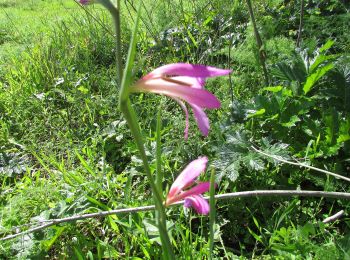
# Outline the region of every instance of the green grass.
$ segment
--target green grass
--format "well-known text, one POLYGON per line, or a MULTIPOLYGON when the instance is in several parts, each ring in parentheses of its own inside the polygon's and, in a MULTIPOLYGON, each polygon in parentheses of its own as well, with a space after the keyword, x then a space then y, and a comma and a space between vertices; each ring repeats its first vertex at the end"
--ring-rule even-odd
POLYGON ((80 8, 73 0, 51 1, 43 1, 35 0, 31 1, 9 0, 5 0, 0 3, 0 61, 17 55, 24 51, 27 47, 32 46, 34 42, 41 41, 45 41, 53 27, 71 16, 75 13, 80 12, 80 8))
MULTIPOLYGON (((103 210, 152 204, 152 195, 140 161, 135 143, 118 109, 113 31, 108 13, 97 6, 88 6, 86 12, 72 0, 36 1, 3 0, 0 4, 0 190, 0 237, 10 233, 13 229, 39 219, 59 218, 103 210)), ((135 80, 160 65, 172 62, 192 62, 233 69, 231 81, 226 77, 208 80, 206 88, 217 95, 223 104, 221 110, 207 110, 211 125, 210 135, 205 139, 198 133, 196 124, 191 117, 189 141, 183 141, 184 115, 176 103, 165 97, 148 94, 133 95, 132 101, 141 123, 152 172, 156 170, 156 108, 162 108, 161 155, 165 190, 169 189, 172 182, 187 163, 201 155, 210 157, 209 168, 203 180, 209 180, 209 172, 215 169, 219 185, 217 193, 259 189, 315 189, 335 191, 350 191, 347 184, 304 169, 277 164, 252 152, 249 148, 252 142, 265 151, 283 157, 294 156, 301 160, 305 158, 313 165, 343 174, 349 166, 347 131, 349 116, 345 103, 347 81, 339 71, 347 71, 348 52, 346 24, 347 13, 334 14, 340 29, 336 33, 327 16, 319 17, 323 27, 321 31, 310 30, 317 24, 317 13, 306 17, 304 45, 313 56, 314 47, 325 43, 330 31, 337 40, 329 52, 343 56, 337 60, 328 59, 336 68, 316 83, 308 96, 261 90, 264 86, 253 33, 245 5, 236 0, 226 9, 227 1, 199 1, 195 4, 184 1, 146 1, 142 16, 134 73, 135 80), (266 109, 264 113, 246 116, 262 108, 266 109), (302 119, 295 122, 290 111, 302 119), (314 41, 318 36, 323 42, 314 41), (318 105, 308 106, 311 101, 318 105)), ((216 202, 216 214, 213 259, 305 259, 344 259, 349 256, 349 220, 347 215, 332 224, 323 224, 321 220, 343 209, 348 212, 349 202, 337 200, 288 198, 249 198, 216 202)), ((160 257, 159 235, 155 227, 153 212, 141 212, 62 224, 0 244, 0 259, 154 259, 160 257)), ((286 79, 282 68, 276 75, 276 64, 285 62, 285 70, 299 66, 294 37, 297 25, 287 20, 298 12, 290 6, 283 6, 282 1, 269 1, 268 5, 255 4, 256 14, 262 33, 273 85, 282 85, 288 90, 298 87, 298 78, 286 79)), ((209 259, 209 219, 178 207, 167 209, 170 233, 177 256, 181 259, 209 259)), ((123 54, 125 57, 135 12, 133 8, 122 1, 123 54)))

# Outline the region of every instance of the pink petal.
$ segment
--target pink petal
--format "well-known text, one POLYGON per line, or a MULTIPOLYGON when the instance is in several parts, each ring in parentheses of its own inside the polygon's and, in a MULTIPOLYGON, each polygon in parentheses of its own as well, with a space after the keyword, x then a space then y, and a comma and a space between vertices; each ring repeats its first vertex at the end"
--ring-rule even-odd
POLYGON ((210 182, 202 182, 204 183, 199 183, 199 184, 186 191, 183 192, 176 196, 177 200, 181 200, 187 197, 195 195, 198 195, 203 193, 209 191, 210 187, 210 182))
POLYGON ((176 77, 172 77, 169 79, 179 80, 177 81, 185 82, 191 85, 190 87, 193 88, 199 89, 203 89, 203 88, 205 84, 205 80, 202 78, 197 77, 180 76, 174 76, 176 77))
POLYGON ((188 138, 189 122, 189 115, 188 110, 185 104, 180 100, 174 97, 172 98, 177 101, 183 110, 184 110, 186 119, 184 134, 184 137, 186 141, 188 138))
POLYGON ((194 115, 195 118, 198 126, 203 135, 206 136, 208 135, 210 126, 209 125, 209 120, 206 114, 203 109, 193 104, 190 104, 192 108, 194 115))
POLYGON ((168 194, 167 201, 168 199, 172 200, 184 187, 191 185, 198 176, 206 169, 206 165, 208 161, 208 157, 199 157, 199 158, 193 161, 189 164, 186 167, 180 174, 174 182, 171 187, 168 194))
POLYGON ((200 77, 202 78, 219 76, 230 74, 231 70, 220 69, 218 68, 202 65, 196 65, 184 63, 173 63, 175 64, 170 64, 162 66, 156 69, 150 73, 147 77, 153 77, 159 75, 181 76, 200 77))
POLYGON ((185 200, 184 207, 192 207, 200 214, 206 215, 209 213, 210 209, 209 203, 204 199, 202 195, 193 195, 195 196, 187 197, 185 200))
POLYGON ((182 99, 191 104, 194 104, 200 107, 205 108, 218 108, 221 106, 220 102, 213 94, 206 90, 202 89, 192 88, 188 86, 187 87, 185 82, 183 86, 177 83, 167 81, 160 78, 153 79, 145 80, 143 79, 138 81, 133 87, 136 91, 142 91, 149 92, 166 95, 182 99))

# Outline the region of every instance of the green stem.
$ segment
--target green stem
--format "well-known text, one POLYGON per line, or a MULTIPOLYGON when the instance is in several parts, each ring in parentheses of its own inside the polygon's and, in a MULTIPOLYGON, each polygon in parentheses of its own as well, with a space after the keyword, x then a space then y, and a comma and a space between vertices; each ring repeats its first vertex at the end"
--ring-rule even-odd
POLYGON ((301 0, 300 7, 300 19, 299 24, 298 35, 296 45, 299 49, 300 46, 301 38, 303 26, 304 12, 304 7, 305 9, 304 4, 305 6, 304 1, 305 0, 301 0))
POLYGON ((122 77, 123 73, 122 65, 122 61, 121 40, 121 36, 120 15, 120 0, 117 1, 117 6, 113 5, 110 1, 100 1, 100 2, 110 13, 112 15, 115 27, 116 39, 116 54, 117 74, 117 84, 119 89, 121 86, 122 77))
POLYGON ((269 85, 269 81, 268 72, 266 66, 266 53, 263 48, 263 44, 258 30, 257 27, 253 10, 251 0, 246 0, 250 16, 253 27, 256 40, 259 54, 259 57, 262 67, 265 80, 265 85, 267 86, 269 85))
POLYGON ((209 259, 213 259, 214 238, 215 228, 216 209, 215 206, 215 171, 216 170, 212 169, 210 179, 210 188, 209 193, 210 191, 209 206, 210 204, 209 223, 210 233, 209 240, 209 259))
POLYGON ((168 234, 166 226, 166 215, 165 210, 163 205, 162 196, 159 191, 156 184, 151 172, 147 157, 145 152, 144 145, 141 132, 135 112, 133 108, 129 99, 124 100, 122 99, 120 104, 120 108, 128 124, 137 146, 142 160, 143 161, 144 169, 152 189, 154 199, 157 212, 158 220, 157 221, 161 240, 163 249, 165 249, 164 254, 164 259, 175 259, 170 240, 168 234))
POLYGON ((129 90, 132 78, 132 68, 134 63, 138 25, 141 9, 141 2, 140 2, 135 23, 135 24, 130 43, 128 55, 122 81, 120 86, 119 101, 119 106, 128 124, 137 146, 143 163, 145 172, 151 187, 153 193, 153 197, 155 202, 157 223, 162 244, 162 255, 164 259, 175 259, 170 240, 168 234, 166 224, 166 217, 165 208, 163 204, 162 194, 161 190, 157 188, 157 185, 152 175, 146 154, 142 135, 136 114, 129 99, 129 90))
POLYGON ((156 180, 158 191, 161 193, 159 194, 163 194, 163 190, 162 185, 163 177, 161 163, 161 130, 162 126, 161 117, 161 109, 159 109, 157 114, 157 118, 156 137, 156 166, 157 176, 156 180))
MULTIPOLYGON (((163 178, 162 174, 161 161, 161 109, 159 109, 157 115, 156 137, 156 185, 160 194, 162 195, 163 194, 162 183, 163 178)), ((155 214, 158 226, 159 226, 159 222, 160 216, 158 212, 155 213, 155 214)))

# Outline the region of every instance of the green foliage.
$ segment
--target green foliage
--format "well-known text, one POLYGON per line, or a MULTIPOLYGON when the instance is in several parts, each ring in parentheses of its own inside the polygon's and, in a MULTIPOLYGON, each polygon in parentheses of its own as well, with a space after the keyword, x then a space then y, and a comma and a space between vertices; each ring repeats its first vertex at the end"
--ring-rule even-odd
MULTIPOLYGON (((164 97, 141 94, 131 97, 143 129, 147 157, 153 173, 159 166, 156 159, 156 142, 162 143, 157 159, 161 158, 165 192, 187 162, 201 155, 207 155, 211 160, 206 179, 215 168, 218 193, 260 189, 310 189, 336 191, 349 191, 348 184, 313 171, 285 164, 256 152, 251 147, 257 147, 264 153, 292 161, 296 160, 345 175, 350 168, 350 128, 349 5, 344 1, 306 1, 301 48, 295 46, 299 23, 300 1, 252 1, 267 60, 270 86, 264 84, 255 38, 244 1, 144 1, 135 56, 135 66, 130 72, 135 80, 160 65, 173 62, 192 62, 233 69, 231 77, 207 81, 206 88, 218 96, 222 104, 222 110, 207 111, 211 125, 210 135, 204 139, 197 133, 195 123, 191 120, 189 141, 183 142, 184 119, 181 109, 164 97), (162 109, 162 119, 155 120, 158 109, 162 109), (155 128, 161 120, 162 130, 155 128)), ((2 186, 0 196, 0 237, 30 227, 38 221, 106 210, 150 204, 152 196, 133 139, 117 108, 114 34, 108 14, 95 4, 84 9, 72 1, 32 1, 4 0, 0 4, 0 178, 2 186)), ((349 257, 349 225, 347 215, 331 224, 323 224, 322 220, 341 210, 349 211, 348 201, 305 198, 276 198, 266 197, 216 201, 215 222, 179 207, 167 208, 169 234, 179 259, 239 259, 251 258, 272 259, 345 259, 349 257)), ((162 254, 153 212, 141 212, 61 224, 0 244, 0 259, 156 259, 162 254)), ((131 28, 134 23, 136 2, 122 1, 123 57, 128 49, 131 28)))

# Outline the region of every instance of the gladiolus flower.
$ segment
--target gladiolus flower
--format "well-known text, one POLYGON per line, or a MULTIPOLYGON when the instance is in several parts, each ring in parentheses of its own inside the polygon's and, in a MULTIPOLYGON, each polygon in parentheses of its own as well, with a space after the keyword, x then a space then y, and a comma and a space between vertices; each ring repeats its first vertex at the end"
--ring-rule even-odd
POLYGON ((209 130, 209 120, 203 109, 206 108, 210 109, 219 108, 221 105, 219 100, 210 92, 204 89, 204 86, 206 78, 226 75, 230 73, 231 71, 208 66, 180 63, 176 63, 159 67, 139 80, 131 89, 132 92, 149 92, 166 95, 172 98, 178 102, 184 111, 186 116, 185 139, 188 137, 189 117, 187 108, 183 101, 186 101, 192 108, 198 126, 203 135, 207 137, 209 130))
POLYGON ((202 193, 208 191, 210 187, 210 182, 205 182, 199 183, 193 187, 194 182, 200 174, 205 171, 208 158, 206 157, 201 157, 188 164, 187 166, 180 174, 174 182, 171 187, 167 196, 165 205, 167 206, 174 203, 178 201, 185 200, 184 207, 192 207, 200 214, 208 214, 210 209, 208 202, 203 198, 202 193), (192 188, 185 190, 187 188, 193 186, 192 188))

